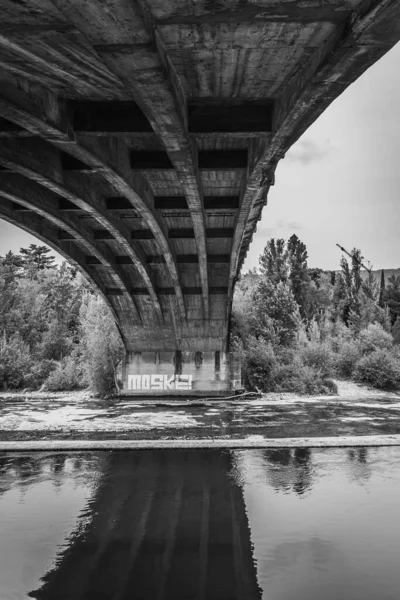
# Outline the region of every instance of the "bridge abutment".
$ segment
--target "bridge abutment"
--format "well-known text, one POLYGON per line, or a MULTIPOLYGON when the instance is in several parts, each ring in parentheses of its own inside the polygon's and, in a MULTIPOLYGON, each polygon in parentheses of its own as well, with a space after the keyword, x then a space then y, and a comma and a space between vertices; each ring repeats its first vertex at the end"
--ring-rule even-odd
POLYGON ((241 367, 239 354, 235 352, 208 351, 204 352, 198 351, 193 352, 176 350, 178 351, 163 351, 127 352, 122 371, 123 386, 122 395, 163 395, 168 396, 183 395, 228 395, 241 388, 241 367))

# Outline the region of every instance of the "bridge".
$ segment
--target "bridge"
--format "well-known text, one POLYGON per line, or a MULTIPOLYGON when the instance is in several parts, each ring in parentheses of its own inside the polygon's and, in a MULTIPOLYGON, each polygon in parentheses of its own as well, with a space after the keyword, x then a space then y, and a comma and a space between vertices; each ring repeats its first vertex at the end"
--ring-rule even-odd
POLYGON ((128 353, 123 370, 124 392, 138 393, 226 392, 240 385, 240 364, 228 351, 229 322, 234 286, 267 198, 278 161, 335 98, 400 39, 400 3, 396 0, 193 0, 30 0, 22 1, 0 0, 0 217, 25 230, 55 249, 88 277, 111 308, 128 353))
MULTIPOLYGON (((29 591, 28 596, 37 600, 106 599, 124 600, 153 598, 184 600, 190 598, 217 600, 260 600, 262 595, 257 579, 249 522, 242 490, 231 475, 237 468, 235 457, 227 453, 212 453, 198 449, 194 451, 150 451, 101 453, 93 459, 92 468, 97 469, 98 483, 92 497, 78 517, 74 531, 64 542, 48 572, 42 575, 40 589, 29 591)), ((53 459, 61 474, 66 455, 55 455, 53 459)))

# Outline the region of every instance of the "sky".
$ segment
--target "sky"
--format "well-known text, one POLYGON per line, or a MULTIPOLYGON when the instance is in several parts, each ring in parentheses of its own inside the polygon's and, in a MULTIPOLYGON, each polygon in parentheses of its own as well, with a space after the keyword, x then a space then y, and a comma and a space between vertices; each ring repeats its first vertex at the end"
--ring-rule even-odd
MULTIPOLYGON (((244 264, 243 271, 258 266, 258 258, 270 237, 288 238, 294 233, 307 245, 309 266, 338 270, 341 253, 336 242, 350 250, 354 247, 360 248, 365 259, 376 269, 400 267, 400 44, 398 44, 333 102, 290 150, 277 167, 275 186, 271 188, 268 199, 244 264)), ((32 243, 41 243, 21 230, 0 220, 0 256, 10 250, 16 252, 32 243)))

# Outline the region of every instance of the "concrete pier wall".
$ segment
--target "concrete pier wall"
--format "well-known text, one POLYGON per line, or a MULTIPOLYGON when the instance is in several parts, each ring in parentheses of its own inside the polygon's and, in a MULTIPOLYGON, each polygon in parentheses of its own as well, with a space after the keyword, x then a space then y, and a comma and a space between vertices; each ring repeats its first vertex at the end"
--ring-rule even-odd
POLYGON ((123 388, 122 393, 128 395, 180 395, 209 393, 222 394, 233 392, 241 387, 241 371, 240 358, 237 353, 211 352, 186 352, 179 351, 175 352, 128 352, 122 368, 123 388))

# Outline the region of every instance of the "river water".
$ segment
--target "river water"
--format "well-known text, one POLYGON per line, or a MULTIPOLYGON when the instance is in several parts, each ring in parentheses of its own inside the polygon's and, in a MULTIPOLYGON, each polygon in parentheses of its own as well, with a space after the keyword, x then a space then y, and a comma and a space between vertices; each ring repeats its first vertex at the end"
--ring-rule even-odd
POLYGON ((386 600, 400 598, 400 531, 399 508, 400 488, 400 448, 299 449, 220 451, 147 451, 64 453, 0 454, 0 600, 18 600, 29 598, 44 600, 119 600, 192 599, 338 600, 386 600))

